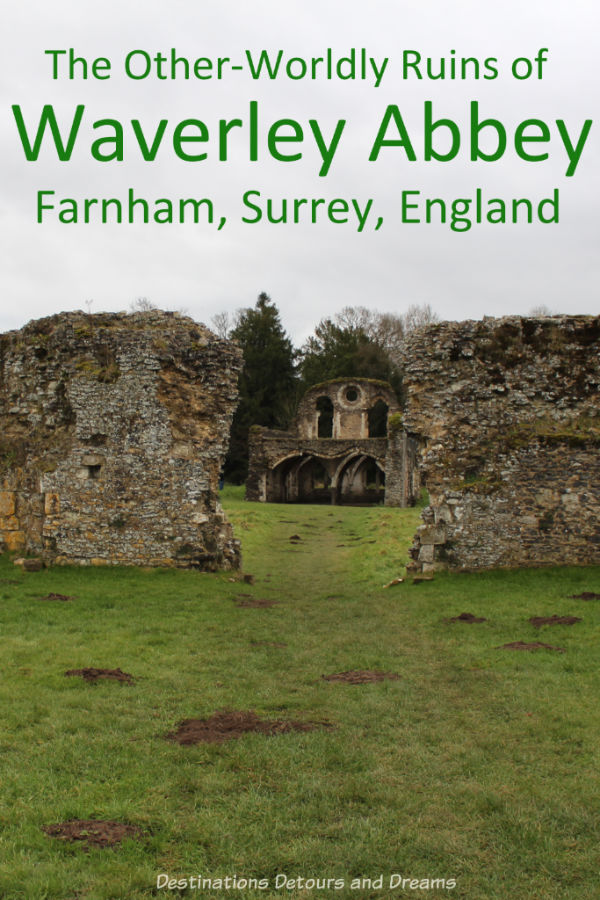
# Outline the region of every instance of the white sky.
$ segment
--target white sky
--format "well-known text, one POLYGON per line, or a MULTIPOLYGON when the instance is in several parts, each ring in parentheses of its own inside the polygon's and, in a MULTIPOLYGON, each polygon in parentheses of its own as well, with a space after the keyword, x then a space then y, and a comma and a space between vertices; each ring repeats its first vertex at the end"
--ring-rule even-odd
POLYGON ((560 118, 577 138, 585 120, 596 116, 599 92, 597 39, 600 16, 595 0, 506 0, 501 5, 484 0, 318 0, 162 0, 52 0, 23 0, 4 7, 0 131, 2 162, 0 331, 21 327, 27 320, 69 309, 121 310, 143 295, 160 307, 179 309, 208 324, 214 314, 253 304, 259 291, 266 290, 278 304, 285 327, 297 343, 309 334, 320 318, 352 304, 400 313, 411 303, 430 303, 442 318, 457 319, 525 313, 542 303, 559 312, 598 313, 600 122, 594 122, 574 177, 565 177, 568 159, 555 122, 560 118), (122 62, 129 50, 170 53, 190 58, 227 56, 244 65, 244 51, 283 51, 286 56, 322 56, 330 46, 336 60, 356 48, 379 60, 391 58, 379 89, 369 81, 252 81, 247 71, 227 72, 222 81, 127 79, 122 62), (37 190, 54 190, 59 198, 125 197, 130 187, 143 198, 209 197, 228 222, 220 233, 211 225, 60 224, 52 214, 42 225, 36 223, 37 190), (470 197, 479 186, 487 197, 544 199, 560 189, 559 225, 480 225, 456 234, 447 225, 403 224, 399 213, 402 190, 420 190, 423 197, 470 197), (276 200, 298 197, 373 201, 372 223, 382 215, 383 228, 356 233, 356 224, 241 224, 242 194, 250 188, 276 200), (61 163, 48 143, 37 162, 26 162, 10 107, 19 103, 31 131, 45 102, 53 104, 62 123, 70 124, 77 104, 86 104, 84 119, 71 161, 61 163), (497 57, 500 74, 496 81, 402 79, 402 51, 415 50, 436 60, 443 56, 497 57), (481 117, 497 117, 508 129, 508 147, 502 161, 473 163, 467 157, 469 104, 479 100, 481 117), (449 163, 423 162, 423 107, 431 99, 436 118, 452 118, 461 126, 462 142, 459 158, 449 163), (51 79, 51 61, 43 50, 71 48, 88 59, 108 56, 113 66, 109 81, 51 79), (385 149, 376 163, 367 160, 387 104, 398 104, 419 160, 409 163, 402 149, 385 149), (267 157, 266 130, 278 118, 295 118, 305 131, 302 161, 282 163, 267 157), (259 160, 249 161, 247 126, 232 133, 229 161, 219 162, 214 138, 218 119, 247 118, 251 99, 259 102, 259 160), (176 158, 171 142, 174 125, 186 118, 200 118, 209 127, 208 161, 187 163, 176 158), (533 163, 517 159, 512 144, 515 127, 526 118, 540 118, 550 125, 549 160, 533 163), (125 161, 102 163, 90 157, 91 141, 109 132, 91 126, 101 118, 119 118, 125 129, 125 161), (314 117, 328 138, 339 118, 348 120, 329 174, 319 178, 320 158, 307 121, 314 117), (136 117, 150 134, 164 117, 169 123, 155 162, 144 162, 133 140, 130 119, 136 117), (549 49, 543 80, 516 81, 509 73, 514 57, 535 57, 542 46, 549 49))

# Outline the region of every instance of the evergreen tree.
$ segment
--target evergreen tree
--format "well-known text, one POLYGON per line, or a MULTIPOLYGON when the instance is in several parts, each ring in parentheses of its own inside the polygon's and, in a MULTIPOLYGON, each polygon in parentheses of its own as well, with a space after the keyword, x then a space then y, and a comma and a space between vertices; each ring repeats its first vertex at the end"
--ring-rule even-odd
POLYGON ((288 427, 296 396, 296 382, 293 347, 282 326, 278 309, 267 294, 263 292, 259 296, 254 308, 247 308, 238 313, 236 325, 229 333, 229 337, 238 342, 243 352, 244 366, 239 378, 239 404, 232 423, 229 452, 225 466, 225 475, 227 479, 236 483, 242 483, 247 476, 248 454, 248 430, 253 425, 280 428, 288 427))

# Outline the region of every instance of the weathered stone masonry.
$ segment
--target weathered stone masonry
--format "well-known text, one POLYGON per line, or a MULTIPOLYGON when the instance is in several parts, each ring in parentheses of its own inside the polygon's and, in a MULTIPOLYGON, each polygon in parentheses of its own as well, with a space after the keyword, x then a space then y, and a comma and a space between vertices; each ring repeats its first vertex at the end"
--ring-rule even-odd
POLYGON ((0 336, 0 540, 5 550, 40 554, 48 563, 158 565, 212 569, 239 566, 239 546, 218 502, 218 479, 237 397, 237 378, 242 359, 238 348, 185 317, 152 310, 132 315, 65 313, 30 323, 21 330, 0 336))
POLYGON ((426 510, 412 550, 413 568, 428 571, 444 568, 463 569, 561 564, 600 564, 600 317, 562 316, 546 318, 508 318, 432 325, 409 336, 404 353, 405 430, 418 444, 421 475, 430 493, 430 505, 426 510))

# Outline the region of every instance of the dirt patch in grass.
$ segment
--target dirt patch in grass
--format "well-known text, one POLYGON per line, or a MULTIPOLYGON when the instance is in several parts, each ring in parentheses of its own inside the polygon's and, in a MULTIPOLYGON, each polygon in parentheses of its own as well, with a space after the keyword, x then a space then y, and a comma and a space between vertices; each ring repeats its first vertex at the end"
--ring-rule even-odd
POLYGON ((546 617, 532 617, 528 620, 534 627, 539 628, 544 625, 572 625, 581 621, 581 617, 571 616, 565 616, 553 615, 546 617))
POLYGON ((42 597, 37 598, 41 601, 64 601, 62 602, 71 601, 77 598, 73 596, 65 595, 64 594, 52 592, 42 597))
POLYGON ((559 652, 566 652, 565 648, 556 647, 540 642, 531 642, 515 641, 501 646, 499 649, 507 649, 527 651, 535 651, 543 649, 559 652))
POLYGON ((469 624, 480 623, 487 621, 485 617, 477 617, 473 614, 464 612, 457 616, 448 619, 447 623, 462 622, 469 624))
POLYGON ((294 534, 289 537, 289 541, 297 543, 302 541, 302 539, 299 534, 294 534))
POLYGON ((88 820, 72 820, 64 822, 45 826, 41 828, 47 835, 69 842, 82 842, 89 847, 109 847, 117 845, 127 838, 140 839, 144 837, 144 832, 138 826, 112 821, 88 820))
POLYGON ((399 680, 400 676, 396 673, 365 670, 352 670, 339 673, 321 676, 325 681, 340 682, 351 684, 364 684, 377 682, 385 680, 399 680))
POLYGON ((586 591, 576 595, 570 595, 570 599, 580 599, 588 601, 591 600, 595 600, 600 599, 600 593, 597 593, 586 591))
POLYGON ((123 672, 120 668, 112 669, 88 667, 86 668, 69 670, 64 674, 67 676, 81 676, 85 680, 89 682, 95 682, 101 679, 105 679, 114 680, 130 684, 134 683, 134 679, 131 674, 123 672))
POLYGON ((255 598, 251 595, 243 594, 231 599, 237 606, 243 608, 269 608, 279 604, 279 601, 277 601, 265 598, 255 598))
POLYGON ((236 711, 224 709, 219 710, 207 719, 187 719, 181 722, 176 731, 169 733, 166 738, 183 745, 197 744, 201 742, 218 743, 242 737, 246 733, 254 732, 269 736, 294 732, 309 732, 321 727, 332 727, 329 722, 304 722, 292 720, 263 720, 253 711, 236 711))

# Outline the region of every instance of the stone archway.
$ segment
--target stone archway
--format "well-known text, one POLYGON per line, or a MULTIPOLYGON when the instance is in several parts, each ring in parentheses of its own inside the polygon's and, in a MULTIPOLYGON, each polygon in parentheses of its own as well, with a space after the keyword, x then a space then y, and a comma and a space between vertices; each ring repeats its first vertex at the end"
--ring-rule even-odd
POLYGON ((267 502, 295 502, 298 498, 298 470, 307 457, 302 454, 293 454, 281 460, 267 472, 266 495, 267 502))
POLYGON ((374 457, 367 454, 355 453, 345 459, 338 468, 333 481, 334 489, 334 500, 336 504, 365 505, 383 503, 385 498, 385 471, 381 462, 374 457))
POLYGON ((298 501, 306 503, 331 503, 331 477, 323 460, 315 456, 309 456, 298 466, 298 501))

